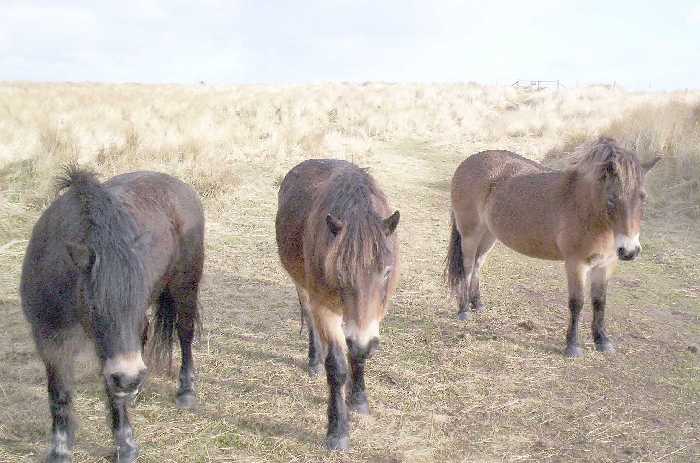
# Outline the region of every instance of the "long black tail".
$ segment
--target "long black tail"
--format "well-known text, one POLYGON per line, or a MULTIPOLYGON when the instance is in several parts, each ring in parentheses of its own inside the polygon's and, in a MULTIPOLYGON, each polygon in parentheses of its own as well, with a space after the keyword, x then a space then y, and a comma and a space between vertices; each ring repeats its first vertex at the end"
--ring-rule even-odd
POLYGON ((170 372, 172 361, 172 348, 173 340, 177 319, 177 313, 175 303, 168 290, 163 290, 160 295, 154 313, 153 333, 150 348, 150 358, 156 368, 161 370, 165 365, 170 372))
MULTIPOLYGON (((157 369, 162 369, 166 366, 169 373, 171 371, 172 363, 172 348, 174 341, 174 334, 176 329, 178 318, 177 304, 168 290, 164 290, 160 294, 154 314, 154 319, 152 337, 150 348, 149 357, 153 365, 157 369)), ((202 330, 201 319, 199 313, 199 302, 190 316, 194 318, 193 322, 196 336, 200 335, 202 330)))
POLYGON ((449 242, 445 268, 444 273, 444 277, 449 288, 452 294, 462 301, 467 290, 461 242, 461 235, 457 229, 455 220, 454 213, 451 213, 450 237, 449 242))

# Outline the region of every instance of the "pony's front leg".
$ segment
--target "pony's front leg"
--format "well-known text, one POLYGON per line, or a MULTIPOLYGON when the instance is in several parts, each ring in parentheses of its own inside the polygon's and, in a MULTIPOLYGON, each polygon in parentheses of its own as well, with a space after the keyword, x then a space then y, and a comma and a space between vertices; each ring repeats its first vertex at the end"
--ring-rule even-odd
POLYGON ((348 403, 352 411, 360 414, 369 415, 369 409, 365 386, 364 375, 366 360, 372 356, 373 352, 377 350, 378 346, 378 338, 373 338, 365 349, 357 347, 351 339, 346 340, 349 352, 349 356, 351 368, 351 375, 350 380, 351 394, 348 403))
POLYGON ((138 446, 133 436, 133 430, 128 418, 127 407, 127 398, 117 398, 106 388, 107 392, 111 426, 116 446, 115 463, 131 463, 136 461, 139 453, 138 446))
POLYGON ((345 350, 337 343, 332 343, 329 348, 325 363, 326 372, 329 391, 327 441, 327 448, 330 450, 345 450, 349 448, 349 422, 344 390, 348 375, 348 371, 345 350))
POLYGON ((367 396, 365 390, 364 372, 365 368, 366 358, 355 353, 353 353, 351 348, 350 354, 351 374, 350 382, 351 392, 349 403, 350 409, 354 412, 366 415, 369 415, 369 408, 367 396))
POLYGON ((316 325, 320 332, 322 343, 327 346, 327 353, 325 361, 326 376, 329 390, 328 407, 327 413, 328 421, 326 443, 328 450, 345 450, 349 448, 349 427, 348 411, 345 396, 345 387, 348 375, 346 344, 342 326, 342 316, 320 305, 313 308, 316 325))
POLYGON ((610 340, 605 327, 605 312, 607 285, 609 267, 597 267, 591 270, 591 295, 593 310, 592 329, 592 333, 596 348, 599 352, 614 352, 614 345, 610 340))
POLYGON ((587 269, 585 265, 578 261, 567 260, 566 264, 569 298, 570 319, 566 338, 567 344, 565 352, 566 356, 571 358, 580 357, 584 354, 580 344, 578 330, 579 320, 584 301, 584 288, 587 269))
POLYGON ((50 408, 52 417, 52 444, 47 457, 48 463, 67 463, 71 461, 71 457, 75 431, 72 416, 72 392, 70 388, 71 374, 71 367, 67 365, 57 365, 47 362, 46 367, 50 408))

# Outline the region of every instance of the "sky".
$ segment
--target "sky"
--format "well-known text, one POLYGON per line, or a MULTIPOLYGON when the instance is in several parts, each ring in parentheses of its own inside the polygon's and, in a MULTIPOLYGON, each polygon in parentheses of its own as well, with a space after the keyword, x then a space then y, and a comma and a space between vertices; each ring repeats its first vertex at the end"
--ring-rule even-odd
POLYGON ((297 84, 346 81, 425 82, 474 82, 505 85, 521 79, 561 80, 568 87, 592 83, 614 83, 635 90, 700 89, 700 0, 656 1, 607 0, 518 1, 308 0, 204 0, 188 2, 176 0, 66 1, 39 0, 29 1, 0 0, 0 80, 125 82, 235 84, 297 84))

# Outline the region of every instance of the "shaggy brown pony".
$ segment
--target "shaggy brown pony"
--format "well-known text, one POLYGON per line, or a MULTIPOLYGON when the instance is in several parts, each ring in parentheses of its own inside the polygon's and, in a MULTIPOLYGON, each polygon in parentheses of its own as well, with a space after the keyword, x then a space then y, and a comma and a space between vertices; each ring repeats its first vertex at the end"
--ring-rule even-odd
POLYGON ((564 261, 568 279, 570 319, 567 335, 566 355, 572 357, 582 356, 578 333, 578 322, 584 299, 583 293, 586 278, 590 275, 593 312, 592 332, 597 350, 607 352, 614 350, 605 328, 604 317, 607 278, 617 260, 634 260, 641 252, 639 235, 645 197, 644 178, 659 158, 642 165, 635 153, 619 146, 611 138, 601 138, 586 147, 572 167, 563 171, 553 171, 509 151, 485 151, 472 155, 461 163, 454 174, 451 185, 452 223, 446 270, 448 283, 459 302, 458 318, 468 320, 470 303, 476 312, 484 310, 479 291, 479 273, 489 251, 497 239, 516 251, 532 257, 564 261))
POLYGON ((329 449, 346 449, 349 445, 349 426, 345 392, 346 380, 350 380, 349 406, 355 411, 365 414, 369 412, 364 380, 365 362, 379 345, 379 324, 383 318, 388 300, 394 289, 398 274, 398 240, 395 232, 399 219, 398 210, 392 214, 385 197, 368 172, 348 162, 337 160, 308 160, 294 167, 285 177, 280 187, 276 227, 276 236, 281 263, 295 282, 304 318, 309 324, 309 368, 312 374, 320 370, 320 360, 324 358, 329 391, 327 445, 329 449), (349 376, 346 357, 349 353, 351 368, 349 376))

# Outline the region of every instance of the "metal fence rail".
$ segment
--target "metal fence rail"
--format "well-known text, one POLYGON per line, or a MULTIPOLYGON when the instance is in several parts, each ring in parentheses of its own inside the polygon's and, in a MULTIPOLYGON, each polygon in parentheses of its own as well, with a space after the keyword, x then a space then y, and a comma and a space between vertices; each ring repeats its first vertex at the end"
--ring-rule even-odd
POLYGON ((565 86, 558 80, 518 80, 512 84, 512 87, 534 90, 539 90, 547 88, 554 88, 558 89, 565 86))

